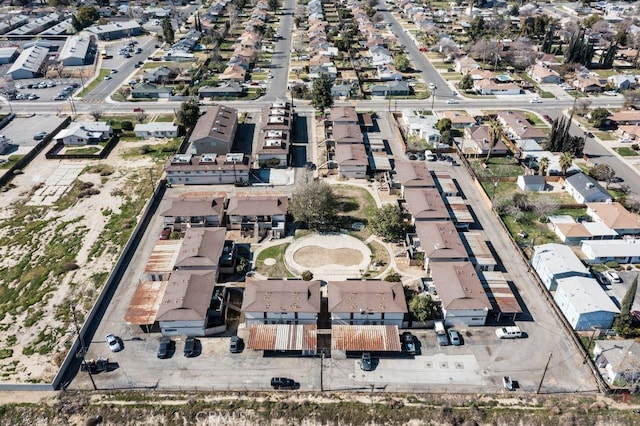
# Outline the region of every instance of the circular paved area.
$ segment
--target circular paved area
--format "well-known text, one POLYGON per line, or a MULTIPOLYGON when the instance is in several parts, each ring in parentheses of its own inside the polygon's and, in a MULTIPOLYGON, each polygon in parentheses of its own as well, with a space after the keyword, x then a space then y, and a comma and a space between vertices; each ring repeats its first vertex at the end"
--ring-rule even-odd
POLYGON ((276 264, 276 259, 272 258, 267 258, 262 262, 267 266, 272 266, 276 264))
POLYGON ((329 280, 344 280, 348 278, 361 278, 361 271, 367 271, 371 260, 371 251, 365 243, 349 235, 337 234, 312 234, 296 240, 288 247, 285 253, 285 260, 288 268, 293 272, 299 275, 306 270, 312 271, 314 279, 329 280))

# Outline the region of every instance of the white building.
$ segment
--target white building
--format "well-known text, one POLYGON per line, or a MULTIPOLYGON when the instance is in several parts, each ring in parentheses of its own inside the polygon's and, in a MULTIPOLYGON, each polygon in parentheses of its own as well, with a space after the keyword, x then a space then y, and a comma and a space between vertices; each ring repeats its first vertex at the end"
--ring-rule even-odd
POLYGON ((19 56, 18 47, 2 47, 4 48, 0 48, 0 64, 8 64, 14 62, 17 57, 19 56))
POLYGON ((559 279, 576 276, 579 277, 592 277, 589 271, 583 264, 570 247, 562 244, 551 243, 547 244, 534 246, 534 253, 531 262, 540 279, 550 291, 556 290, 559 279))
POLYGON ((595 363, 601 369, 601 375, 612 385, 618 382, 622 384, 637 382, 640 372, 640 345, 634 339, 627 339, 623 340, 596 340, 593 352, 596 358, 595 363))
POLYGON ((136 137, 146 138, 145 139, 154 137, 157 138, 170 138, 178 136, 178 126, 170 122, 152 122, 150 123, 140 124, 136 124, 134 130, 136 137))
POLYGON ((435 115, 421 115, 415 111, 408 109, 402 111, 402 120, 407 129, 409 135, 417 136, 422 139, 431 143, 438 143, 441 139, 439 130, 434 127, 438 119, 435 115))
POLYGON ((632 239, 626 239, 622 240, 590 240, 581 242, 580 247, 589 264, 599 264, 614 261, 620 264, 640 263, 640 240, 632 239))
POLYGON ((112 127, 106 122, 73 122, 68 128, 60 130, 53 138, 56 142, 66 145, 71 145, 80 146, 95 143, 106 140, 112 135, 112 127))
POLYGON ((47 48, 35 45, 24 50, 18 57, 7 73, 13 80, 33 78, 43 75, 47 66, 47 59, 49 52, 47 48))
POLYGON ((554 297, 556 303, 573 329, 578 331, 596 328, 608 329, 612 326, 615 315, 620 313, 620 311, 599 284, 596 279, 592 278, 578 277, 573 277, 563 278, 558 280, 557 287, 554 297))
POLYGON ((92 37, 87 35, 77 35, 68 38, 61 50, 58 59, 65 66, 81 66, 87 64, 88 55, 90 46, 93 44, 92 37))
POLYGON ((565 179, 565 187, 568 193, 579 203, 612 201, 611 195, 594 179, 582 173, 577 173, 565 179))

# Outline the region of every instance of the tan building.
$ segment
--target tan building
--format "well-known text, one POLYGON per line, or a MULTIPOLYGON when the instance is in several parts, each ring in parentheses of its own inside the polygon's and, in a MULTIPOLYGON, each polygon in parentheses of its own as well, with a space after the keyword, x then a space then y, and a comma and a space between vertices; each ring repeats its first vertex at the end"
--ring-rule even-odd
POLYGON ((592 217, 594 221, 605 224, 610 229, 614 230, 619 235, 636 235, 640 233, 640 221, 637 215, 630 212, 621 204, 617 202, 600 202, 598 203, 586 203, 587 209, 587 214, 592 217))
POLYGON ((212 153, 220 155, 224 155, 230 152, 234 141, 237 130, 237 110, 226 106, 218 105, 205 109, 205 113, 198 120, 190 137, 191 149, 192 153, 201 155, 212 153))
POLYGON ((405 203, 406 210, 411 214, 413 224, 419 221, 446 221, 450 220, 450 215, 439 191, 435 188, 409 188, 404 191, 405 203))
POLYGON ((177 197, 173 198, 164 199, 159 208, 160 214, 163 218, 163 225, 181 229, 191 227, 216 227, 221 225, 223 221, 225 199, 226 195, 207 192, 191 192, 189 193, 184 193, 177 197))
POLYGON ((364 144, 337 144, 335 151, 335 160, 338 164, 339 174, 339 178, 346 178, 365 179, 367 175, 368 158, 364 144))
POLYGON ((394 325, 402 328, 403 317, 408 311, 402 283, 371 280, 372 281, 332 281, 327 284, 328 292, 328 309, 331 315, 332 325, 394 325))
POLYGON ((244 233, 255 238, 261 237, 269 234, 277 238, 281 238, 285 236, 286 217, 288 206, 288 197, 285 195, 277 194, 237 194, 229 199, 227 210, 227 229, 232 230, 239 230, 244 233))

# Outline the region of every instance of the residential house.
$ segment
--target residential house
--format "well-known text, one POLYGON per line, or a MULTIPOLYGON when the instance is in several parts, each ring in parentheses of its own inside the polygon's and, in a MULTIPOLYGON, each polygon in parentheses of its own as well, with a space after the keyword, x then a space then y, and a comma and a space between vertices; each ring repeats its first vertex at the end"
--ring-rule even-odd
POLYGON ((222 74, 220 75, 219 80, 223 81, 227 81, 244 82, 246 79, 246 75, 247 71, 242 67, 236 64, 226 67, 222 74))
POLYGON ((518 187, 521 191, 529 192, 531 191, 535 192, 544 191, 546 188, 546 182, 544 176, 536 175, 521 175, 517 177, 516 183, 518 187))
POLYGON ((358 116, 354 107, 344 106, 336 106, 331 109, 329 120, 333 123, 334 127, 338 125, 358 125, 359 121, 358 116))
POLYGON ((616 90, 627 90, 631 88, 636 85, 635 77, 623 74, 619 74, 617 75, 608 76, 607 80, 608 84, 612 85, 616 90))
POLYGON ((333 131, 332 138, 335 142, 336 145, 341 144, 363 144, 364 140, 364 137, 361 130, 359 125, 338 125, 333 127, 333 131))
POLYGON ((370 87, 372 97, 373 96, 406 96, 410 94, 411 90, 409 84, 405 81, 392 81, 382 84, 375 84, 370 87))
POLYGON ((216 154, 204 154, 200 155, 184 154, 177 154, 170 158, 164 168, 166 174, 167 182, 171 184, 204 185, 227 184, 240 184, 244 185, 249 183, 250 166, 248 163, 248 159, 243 153, 229 153, 223 156, 219 156, 216 154))
POLYGON ((57 143, 61 143, 65 145, 76 146, 81 146, 91 144, 96 144, 100 142, 108 140, 113 134, 111 126, 106 122, 72 122, 68 128, 60 130, 53 138, 57 143))
POLYGON ((635 142, 640 140, 640 125, 619 125, 615 133, 619 136, 619 140, 622 141, 635 142))
POLYGON ((342 178, 366 179, 367 175, 368 158, 364 144, 357 144, 341 143, 336 145, 335 150, 335 160, 338 165, 339 177, 342 178))
POLYGON ((178 74, 176 70, 167 66, 160 66, 162 67, 152 68, 143 73, 142 78, 145 81, 152 83, 165 83, 169 81, 174 79, 178 74))
POLYGON ((435 115, 421 115, 416 111, 409 109, 402 110, 402 122, 406 127, 407 133, 412 136, 416 136, 434 145, 441 141, 441 135, 439 130, 435 127, 438 120, 435 115))
POLYGON ((206 336, 209 311, 212 301, 216 279, 216 272, 179 270, 171 273, 164 295, 157 312, 156 320, 159 324, 163 336, 206 336))
POLYGON ((397 165, 396 170, 395 181, 399 182, 401 191, 401 197, 405 199, 405 191, 414 188, 436 188, 436 183, 431 173, 424 162, 414 161, 416 162, 402 163, 397 165))
MULTIPOLYGON (((222 260, 226 248, 228 253, 232 245, 230 240, 228 246, 226 243, 226 228, 221 227, 207 228, 198 228, 188 227, 185 232, 180 250, 175 260, 174 269, 179 270, 208 270, 216 272, 216 280, 222 266, 220 262, 228 259, 232 262, 235 259, 227 254, 222 260)), ((230 268, 231 265, 226 265, 228 273, 230 268)))
POLYGON ((617 124, 618 126, 623 125, 640 125, 640 111, 632 109, 630 110, 624 110, 612 113, 607 119, 617 124))
POLYGON ((565 179, 565 190, 579 203, 604 202, 612 200, 612 197, 605 188, 604 188, 594 179, 582 173, 577 173, 565 179))
POLYGON ((355 87, 350 83, 338 83, 334 82, 331 89, 331 96, 335 98, 341 97, 346 98, 350 98, 355 87))
POLYGON ((424 253, 424 266, 426 271, 431 262, 469 261, 468 255, 453 222, 449 221, 415 221, 415 234, 408 234, 407 238, 409 241, 409 252, 412 258, 420 257, 419 253, 424 253))
POLYGON ((595 363, 601 370, 601 375, 610 385, 629 384, 637 383, 640 376, 640 345, 635 339, 622 339, 605 340, 595 339, 593 353, 595 357, 595 363))
POLYGON ((288 198, 286 195, 274 194, 260 195, 238 194, 229 199, 227 207, 227 229, 232 230, 239 230, 243 233, 256 238, 263 237, 268 235, 278 238, 282 238, 285 234, 286 218, 288 206, 288 198))
POLYGON ((538 64, 535 64, 527 69, 527 74, 535 81, 539 83, 546 84, 555 84, 559 83, 563 81, 562 77, 554 70, 538 64))
POLYGON ((383 81, 394 80, 402 80, 404 77, 402 73, 396 70, 395 66, 391 64, 381 65, 377 66, 377 75, 378 79, 383 81))
POLYGON ((419 221, 447 221, 451 219, 447 208, 438 189, 434 188, 406 188, 404 191, 404 196, 406 203, 406 209, 411 215, 411 223, 414 224, 419 221))
POLYGON ((517 95, 522 92, 522 88, 514 83, 500 83, 493 79, 481 79, 483 80, 474 81, 474 89, 478 94, 483 95, 517 95))
POLYGON ((257 160, 261 167, 287 167, 289 163, 291 142, 290 138, 291 134, 286 130, 262 130, 259 135, 257 146, 255 153, 257 160))
POLYGON ((336 67, 331 63, 326 63, 320 65, 312 66, 309 71, 308 76, 311 80, 319 78, 321 74, 326 74, 333 80, 335 80, 338 72, 336 67))
POLYGON ((545 140, 547 137, 545 133, 542 129, 536 127, 530 123, 524 113, 516 111, 502 111, 497 114, 497 119, 503 126, 505 134, 511 139, 532 139, 538 141, 545 140))
POLYGON ((501 139, 492 147, 489 133, 490 127, 486 125, 472 125, 472 126, 464 128, 463 141, 462 146, 465 153, 472 153, 478 155, 487 155, 490 149, 493 155, 504 155, 510 151, 501 139))
POLYGON ((640 234, 640 221, 637 215, 630 212, 621 204, 617 202, 601 202, 597 203, 586 203, 587 209, 587 213, 594 221, 606 225, 609 229, 613 230, 619 235, 636 235, 640 234))
POLYGON ((604 264, 610 261, 620 264, 635 264, 640 263, 640 240, 634 239, 627 239, 621 240, 618 239, 614 240, 589 240, 581 241, 580 248, 586 259, 586 262, 590 264, 604 264))
POLYGON ((321 282, 316 280, 309 281, 297 280, 267 280, 263 281, 246 281, 241 310, 245 318, 245 323, 249 326, 256 324, 316 324, 321 310, 321 282))
POLYGON ((237 110, 228 106, 216 105, 216 106, 204 109, 204 114, 200 116, 190 136, 191 152, 197 154, 208 154, 212 153, 224 155, 230 152, 237 132, 237 110))
POLYGON ((548 217, 549 226, 556 234, 564 244, 572 246, 579 245, 582 240, 610 239, 617 238, 618 234, 603 224, 598 222, 588 222, 584 221, 576 222, 573 216, 567 215, 554 215, 548 217))
POLYGON ((491 308, 491 304, 474 267, 471 262, 434 262, 429 265, 430 274, 440 299, 446 326, 480 326, 485 324, 488 313, 491 308))
POLYGON ((408 310, 402 283, 373 280, 363 281, 349 280, 351 281, 332 281, 327 284, 328 300, 328 311, 330 312, 332 325, 389 325, 402 327, 403 319, 408 310))
POLYGON ((377 45, 369 48, 369 52, 371 56, 371 65, 376 67, 382 65, 393 64, 393 56, 388 49, 382 46, 377 45))
POLYGON ((131 92, 131 97, 134 99, 168 99, 172 94, 172 89, 169 87, 165 87, 159 86, 149 83, 141 82, 134 86, 131 92))
POLYGON ((452 128, 457 129, 463 129, 477 124, 477 120, 466 111, 442 111, 437 112, 438 118, 448 118, 452 124, 452 128))
POLYGON ((224 216, 224 211, 225 195, 208 192, 188 192, 174 198, 164 199, 159 209, 160 215, 163 219, 164 226, 169 226, 178 229, 184 229, 192 227, 217 227, 222 225, 224 216))
POLYGON ((562 244, 550 243, 534 246, 534 252, 531 261, 532 266, 547 289, 551 291, 555 291, 559 280, 569 277, 578 277, 589 278, 591 275, 588 269, 583 264, 570 247, 562 244))
POLYGON ((178 137, 179 127, 171 122, 151 122, 149 123, 139 123, 135 125, 134 132, 136 136, 144 139, 153 138, 173 138, 178 137))
POLYGON ((468 56, 462 56, 464 57, 457 58, 454 62, 454 67, 455 71, 463 75, 468 73, 472 70, 480 69, 480 65, 472 58, 468 56))
POLYGON ((601 92, 605 85, 601 82, 599 78, 594 76, 590 76, 584 77, 581 76, 572 82, 572 86, 578 90, 584 93, 597 92, 601 92))
POLYGON ((590 331, 595 328, 608 329, 612 327, 614 318, 620 311, 613 302, 606 292, 594 278, 574 277, 559 279, 554 298, 556 303, 573 329, 577 331, 590 331))
POLYGON ((199 88, 198 95, 200 99, 206 98, 229 97, 240 97, 244 92, 244 88, 237 82, 231 81, 227 81, 229 82, 224 82, 219 85, 214 87, 210 86, 206 86, 199 88))

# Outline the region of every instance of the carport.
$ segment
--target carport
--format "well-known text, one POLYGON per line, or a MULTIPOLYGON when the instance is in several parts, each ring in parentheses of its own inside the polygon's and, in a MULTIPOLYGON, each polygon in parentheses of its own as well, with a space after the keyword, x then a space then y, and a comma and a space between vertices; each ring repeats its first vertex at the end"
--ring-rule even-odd
POLYGON ((483 271, 481 274, 481 282, 486 292, 492 307, 492 311, 496 317, 497 323, 502 319, 512 318, 515 322, 517 315, 522 313, 522 309, 519 302, 505 277, 503 273, 499 271, 483 271))
POLYGON ((376 352, 401 352, 401 346, 398 328, 396 325, 332 325, 332 351, 340 351, 344 352, 351 351, 376 352))
POLYGON ((257 350, 263 350, 267 352, 273 351, 295 353, 303 355, 315 355, 317 351, 317 326, 314 324, 252 324, 249 330, 249 336, 247 344, 248 349, 257 350))
POLYGON ((142 330, 148 333, 152 331, 155 325, 157 329, 156 318, 161 303, 167 287, 168 281, 140 281, 132 298, 124 318, 126 322, 140 326, 142 330))

